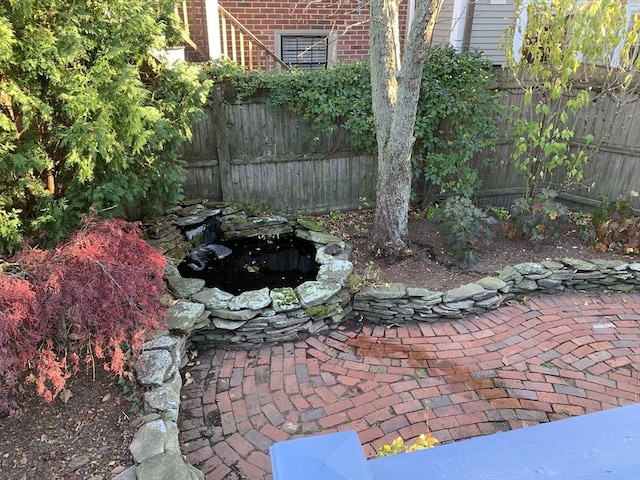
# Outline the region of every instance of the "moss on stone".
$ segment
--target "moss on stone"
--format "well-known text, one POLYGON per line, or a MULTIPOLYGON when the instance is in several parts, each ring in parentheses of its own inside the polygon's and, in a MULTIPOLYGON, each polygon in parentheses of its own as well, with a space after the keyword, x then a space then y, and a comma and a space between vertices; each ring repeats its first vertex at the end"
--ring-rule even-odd
POLYGON ((313 231, 320 232, 324 231, 324 227, 322 223, 318 222, 306 217, 301 217, 297 219, 298 224, 307 229, 313 231))
POLYGON ((309 307, 305 309, 305 313, 315 320, 321 319, 325 317, 337 307, 337 304, 321 304, 315 306, 309 307))
POLYGON ((281 288, 276 288, 272 289, 271 294, 271 298, 279 305, 290 305, 298 303, 298 298, 293 289, 289 287, 283 287, 281 288))
POLYGON ((365 284, 365 280, 359 275, 355 274, 351 274, 348 278, 345 285, 349 290, 350 292, 355 293, 359 291, 365 284))
POLYGON ((175 264, 178 265, 190 252, 192 248, 190 244, 186 243, 181 243, 165 253, 165 257, 166 257, 175 264))

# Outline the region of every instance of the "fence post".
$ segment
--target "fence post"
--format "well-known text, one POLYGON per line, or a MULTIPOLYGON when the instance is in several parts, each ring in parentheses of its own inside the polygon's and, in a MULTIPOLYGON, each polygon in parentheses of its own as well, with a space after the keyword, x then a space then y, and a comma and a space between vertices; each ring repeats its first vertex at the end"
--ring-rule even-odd
POLYGON ((234 201, 233 188, 231 174, 231 158, 229 140, 229 133, 226 118, 226 110, 223 101, 222 90, 222 86, 218 85, 214 87, 212 111, 213 112, 216 140, 216 144, 219 166, 222 194, 222 201, 234 201))

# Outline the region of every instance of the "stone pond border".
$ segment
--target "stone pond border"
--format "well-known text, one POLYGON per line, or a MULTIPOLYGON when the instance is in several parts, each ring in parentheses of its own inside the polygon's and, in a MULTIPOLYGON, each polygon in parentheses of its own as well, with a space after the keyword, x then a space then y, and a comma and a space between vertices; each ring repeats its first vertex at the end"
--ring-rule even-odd
MULTIPOLYGON (((179 447, 178 416, 182 383, 180 369, 187 364, 186 351, 193 346, 205 347, 258 348, 288 341, 296 341, 339 326, 343 320, 355 315, 374 323, 397 324, 407 321, 431 322, 458 319, 496 309, 506 301, 537 293, 557 293, 567 289, 584 291, 594 289, 628 292, 640 289, 640 262, 627 263, 617 260, 582 260, 568 257, 542 262, 527 262, 505 267, 494 276, 488 276, 474 282, 442 292, 396 284, 369 286, 352 295, 344 286, 353 269, 348 259, 350 248, 335 237, 324 237, 317 231, 324 243, 317 241, 317 260, 321 267, 317 280, 293 289, 261 290, 239 294, 235 296, 217 289, 206 289, 202 280, 182 278, 173 264, 167 267, 165 276, 175 301, 170 308, 168 330, 156 339, 146 343, 143 351, 135 366, 138 382, 149 389, 144 394, 145 414, 129 448, 136 464, 121 473, 113 480, 203 480, 203 473, 185 462, 179 447)), ((174 244, 165 253, 180 247, 181 237, 175 235, 174 244)), ((203 209, 196 209, 196 214, 202 214, 203 209)))

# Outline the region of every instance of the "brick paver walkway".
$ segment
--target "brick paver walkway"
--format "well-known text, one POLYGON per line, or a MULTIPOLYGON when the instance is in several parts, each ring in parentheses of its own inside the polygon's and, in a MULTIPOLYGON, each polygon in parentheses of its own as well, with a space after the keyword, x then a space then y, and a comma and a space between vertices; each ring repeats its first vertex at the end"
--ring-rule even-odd
POLYGON ((352 429, 357 431, 367 456, 373 456, 377 448, 400 435, 408 441, 425 432, 423 401, 429 401, 429 424, 433 435, 443 443, 640 402, 640 294, 570 294, 537 297, 474 318, 433 324, 419 323, 388 327, 364 325, 357 331, 343 330, 303 341, 254 351, 203 351, 189 371, 195 380, 183 388, 181 432, 182 445, 188 461, 203 471, 207 480, 271 479, 268 447, 275 442, 313 433, 352 429))

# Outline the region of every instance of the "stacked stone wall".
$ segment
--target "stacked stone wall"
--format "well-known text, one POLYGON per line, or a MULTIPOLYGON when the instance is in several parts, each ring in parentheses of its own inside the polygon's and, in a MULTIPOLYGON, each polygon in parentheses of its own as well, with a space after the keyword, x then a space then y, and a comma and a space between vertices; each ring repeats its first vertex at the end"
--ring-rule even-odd
POLYGON ((626 292, 638 289, 640 285, 640 263, 627 263, 616 260, 592 260, 588 261, 572 258, 560 258, 553 261, 545 261, 540 263, 528 262, 505 267, 494 276, 489 276, 468 284, 442 292, 430 291, 424 288, 413 288, 400 284, 366 287, 354 296, 352 304, 354 313, 359 314, 368 321, 386 324, 407 321, 438 321, 461 318, 497 308, 506 300, 515 299, 535 293, 556 293, 567 289, 580 290, 603 289, 626 292))
POLYGON ((187 335, 192 343, 204 347, 238 347, 251 348, 301 339, 338 326, 351 312, 351 296, 345 285, 354 268, 349 259, 350 247, 339 238, 324 232, 320 226, 307 219, 291 219, 247 208, 237 204, 212 204, 194 203, 171 209, 167 216, 151 228, 153 244, 174 260, 166 270, 166 278, 171 292, 178 302, 170 308, 169 330, 187 335), (255 290, 233 295, 218 288, 206 288, 203 279, 182 277, 174 263, 180 261, 189 247, 184 234, 184 228, 195 228, 216 218, 225 240, 256 237, 277 239, 280 235, 292 234, 313 244, 316 250, 315 261, 320 266, 315 280, 305 282, 295 288, 289 287, 255 290))

